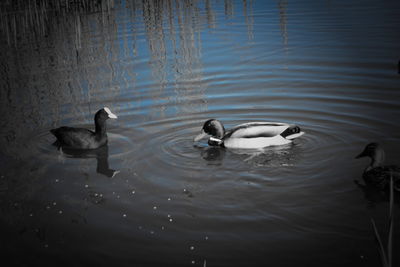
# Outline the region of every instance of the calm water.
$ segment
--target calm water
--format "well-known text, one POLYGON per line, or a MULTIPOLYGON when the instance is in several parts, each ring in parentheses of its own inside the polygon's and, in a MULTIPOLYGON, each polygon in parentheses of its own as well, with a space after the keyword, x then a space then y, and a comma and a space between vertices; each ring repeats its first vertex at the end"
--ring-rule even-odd
MULTIPOLYGON (((19 1, 13 6, 8 2, 1 4, 0 127, 0 246, 2 257, 11 266, 29 266, 36 264, 59 266, 262 266, 379 266, 380 260, 371 224, 372 217, 382 235, 386 233, 389 206, 386 195, 358 187, 353 181, 359 179, 368 161, 353 159, 368 142, 378 141, 385 147, 388 163, 399 163, 400 76, 396 67, 400 57, 400 2, 375 0, 359 1, 232 1, 228 0, 180 1, 101 1, 96 5, 90 0, 77 5, 70 1, 36 1, 19 1), (278 121, 298 124, 307 133, 289 146, 267 149, 262 152, 229 150, 208 147, 206 143, 193 144, 192 139, 199 131, 204 121, 210 118, 219 118, 227 128, 248 121, 278 121), (92 128, 94 112, 107 105, 120 118, 108 122, 109 144, 97 152, 62 156, 52 144, 55 139, 47 130, 63 124, 92 128)), ((394 251, 400 248, 400 206, 395 204, 394 251)), ((400 256, 394 253, 394 266, 400 264, 400 256)))

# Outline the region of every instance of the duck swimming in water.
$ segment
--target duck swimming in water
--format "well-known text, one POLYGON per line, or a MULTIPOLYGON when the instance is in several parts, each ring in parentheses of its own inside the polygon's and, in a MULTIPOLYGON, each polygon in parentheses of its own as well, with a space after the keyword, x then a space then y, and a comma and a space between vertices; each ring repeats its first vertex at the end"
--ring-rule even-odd
POLYGON ((205 122, 200 134, 195 137, 194 140, 196 142, 206 137, 209 137, 208 144, 211 146, 220 146, 229 148, 246 149, 259 149, 270 146, 284 145, 292 142, 292 140, 301 136, 304 134, 298 126, 284 123, 272 122, 252 122, 239 125, 228 131, 226 131, 222 123, 215 119, 210 119, 205 122))
POLYGON ((109 108, 105 107, 97 111, 94 118, 95 124, 95 132, 84 128, 80 128, 68 127, 65 126, 50 130, 51 133, 56 137, 59 144, 62 147, 73 149, 95 149, 101 147, 107 143, 106 120, 110 118, 115 119, 118 117, 111 112, 109 108))
POLYGON ((363 173, 363 178, 366 184, 373 185, 381 190, 385 190, 389 189, 390 183, 390 177, 393 176, 393 183, 395 191, 400 191, 400 167, 393 165, 383 165, 385 159, 385 155, 384 151, 381 146, 377 143, 369 143, 365 148, 356 158, 368 157, 371 158, 371 162, 366 168, 363 173))

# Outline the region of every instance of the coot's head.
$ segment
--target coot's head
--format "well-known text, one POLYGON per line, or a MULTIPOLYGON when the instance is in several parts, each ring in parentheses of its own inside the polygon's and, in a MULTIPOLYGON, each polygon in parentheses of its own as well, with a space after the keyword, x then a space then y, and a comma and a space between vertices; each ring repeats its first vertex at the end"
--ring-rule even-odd
POLYGON ((109 108, 108 107, 104 107, 104 108, 99 110, 95 115, 95 121, 104 121, 110 118, 113 119, 117 119, 117 116, 111 112, 109 108))
POLYGON ((383 163, 385 156, 384 151, 381 146, 377 143, 369 143, 365 148, 356 158, 368 157, 372 159, 374 161, 381 163, 383 163))
POLYGON ((210 136, 218 139, 222 139, 225 133, 225 131, 224 127, 221 122, 215 119, 210 119, 205 122, 201 131, 194 139, 195 142, 200 140, 208 136, 210 136))

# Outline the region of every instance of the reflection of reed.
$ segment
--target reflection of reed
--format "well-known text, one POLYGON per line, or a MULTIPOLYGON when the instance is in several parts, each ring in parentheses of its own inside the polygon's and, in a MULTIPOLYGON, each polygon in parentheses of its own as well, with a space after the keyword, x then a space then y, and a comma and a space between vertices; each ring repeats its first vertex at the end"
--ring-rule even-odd
MULTIPOLYGON (((165 103, 162 94, 167 84, 167 75, 166 70, 167 60, 165 40, 163 23, 164 7, 165 2, 158 0, 143 0, 143 19, 146 32, 149 49, 151 58, 149 62, 152 69, 152 74, 153 78, 159 86, 160 91, 153 90, 153 100, 161 103, 165 103)), ((165 104, 160 104, 160 112, 162 115, 165 109, 165 104)))
POLYGON ((254 1, 250 0, 248 4, 248 2, 247 0, 243 0, 243 13, 245 17, 247 28, 248 38, 249 40, 253 40, 254 39, 253 30, 254 21, 253 10, 253 2, 254 1))
MULTIPOLYGON (((75 1, 71 0, 15 0, 11 1, 3 1, 0 4, 0 31, 3 38, 5 36, 8 44, 16 46, 21 44, 21 42, 25 42, 29 43, 33 40, 37 40, 48 35, 51 27, 57 18, 62 18, 71 14, 94 13, 99 12, 102 14, 109 13, 114 4, 114 0, 100 0, 96 1, 86 0, 75 1)), ((64 26, 63 24, 57 24, 58 28, 64 26)), ((76 27, 79 27, 77 22, 76 27)))
POLYGON ((216 27, 215 22, 215 16, 214 12, 212 8, 211 1, 209 0, 205 0, 205 8, 207 19, 208 24, 209 28, 214 28, 216 27))
MULTIPOLYGON (((180 41, 178 46, 173 47, 174 51, 178 51, 175 55, 173 67, 175 76, 175 88, 177 93, 180 97, 178 99, 178 103, 182 112, 200 111, 204 105, 204 90, 200 59, 201 55, 200 46, 199 27, 198 23, 199 19, 193 20, 193 17, 198 18, 199 16, 197 10, 190 5, 180 5, 177 10, 178 24, 180 30, 178 36, 180 41)), ((178 42, 172 42, 175 44, 178 42)))
POLYGON ((161 116, 170 102, 175 100, 179 110, 187 112, 199 109, 204 104, 204 99, 201 80, 202 80, 200 59, 200 42, 198 34, 199 22, 199 15, 196 6, 189 2, 173 1, 143 0, 143 19, 145 26, 149 49, 151 56, 150 64, 153 78, 157 83, 160 89, 157 93, 153 95, 154 100, 163 104, 159 105, 161 116), (164 90, 168 84, 174 84, 175 88, 176 98, 172 99, 168 97, 164 90), (171 78, 173 83, 168 83, 171 78), (169 31, 164 30, 168 27, 169 31), (173 71, 170 74, 168 70, 173 71))
POLYGON ((225 16, 228 18, 232 18, 234 14, 234 10, 233 1, 231 0, 224 0, 224 8, 225 16))
MULTIPOLYGON (((35 0, 31 1, 17 0, 0 4, 1 21, 0 26, 1 37, 0 62, 0 112, 7 114, 3 117, 1 135, 7 138, 0 138, 0 146, 4 148, 3 152, 18 155, 22 140, 29 131, 59 123, 61 113, 65 119, 84 120, 91 112, 79 104, 90 103, 92 95, 100 94, 104 89, 104 83, 112 84, 110 71, 106 71, 105 75, 98 76, 100 71, 92 69, 92 64, 103 65, 108 58, 107 45, 103 44, 104 50, 94 47, 90 32, 90 27, 97 27, 93 19, 104 27, 101 10, 107 10, 107 18, 112 19, 110 8, 113 4, 112 0, 79 2, 65 1, 35 0), (95 53, 97 58, 92 58, 95 53)), ((111 39, 105 33, 102 43, 111 39)), ((113 37, 116 33, 109 32, 113 37)), ((114 30, 113 26, 108 28, 114 30)))
POLYGON ((281 34, 283 39, 283 43, 286 50, 288 44, 288 40, 287 23, 287 16, 286 12, 288 3, 287 0, 280 0, 278 4, 280 20, 280 26, 281 34))
MULTIPOLYGON (((142 112, 160 115, 197 112, 206 109, 205 90, 206 86, 203 76, 201 58, 201 32, 206 24, 209 28, 217 27, 217 14, 213 6, 222 4, 212 0, 195 1, 165 0, 132 0, 122 1, 104 0, 14 0, 0 3, 0 110, 1 114, 6 114, 0 122, 0 146, 10 148, 17 144, 31 130, 58 125, 62 122, 72 124, 90 122, 93 111, 117 98, 127 112, 131 112, 133 106, 140 107, 140 101, 147 101, 142 112), (145 93, 141 90, 135 90, 136 74, 148 74, 145 63, 149 51, 149 64, 154 86, 145 93), (137 70, 136 66, 144 66, 144 69, 137 70)), ((243 4, 249 39, 253 39, 253 26, 252 1, 243 0, 243 4)), ((234 16, 234 0, 226 0, 222 2, 226 17, 234 16)), ((18 154, 18 147, 14 152, 18 154)))

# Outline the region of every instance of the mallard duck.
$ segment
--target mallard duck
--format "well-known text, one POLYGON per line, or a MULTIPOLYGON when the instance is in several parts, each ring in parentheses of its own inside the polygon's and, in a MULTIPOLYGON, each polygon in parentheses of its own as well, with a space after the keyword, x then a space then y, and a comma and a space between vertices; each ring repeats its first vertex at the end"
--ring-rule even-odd
POLYGON ((382 190, 386 190, 389 189, 390 182, 390 178, 392 175, 393 179, 394 189, 400 192, 400 168, 395 165, 383 165, 385 158, 385 154, 383 148, 377 143, 369 143, 365 148, 356 158, 368 157, 371 158, 371 162, 366 168, 363 173, 363 178, 366 184, 373 185, 382 190))
POLYGON ((222 123, 215 119, 210 119, 205 122, 201 131, 193 140, 196 142, 206 137, 209 137, 208 144, 212 146, 220 146, 229 148, 248 149, 258 149, 270 146, 284 145, 292 142, 292 140, 301 136, 304 134, 298 126, 284 123, 272 122, 253 122, 241 124, 226 132, 222 123))
POLYGON ((104 145, 107 143, 106 120, 110 118, 115 119, 118 117, 111 112, 109 108, 105 107, 97 111, 94 117, 95 125, 95 132, 84 128, 79 128, 69 127, 63 126, 49 131, 56 137, 58 142, 60 146, 73 149, 95 149, 104 145))

